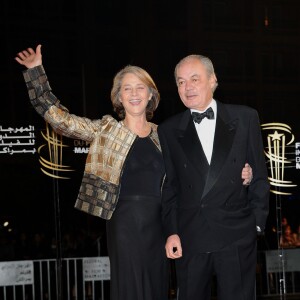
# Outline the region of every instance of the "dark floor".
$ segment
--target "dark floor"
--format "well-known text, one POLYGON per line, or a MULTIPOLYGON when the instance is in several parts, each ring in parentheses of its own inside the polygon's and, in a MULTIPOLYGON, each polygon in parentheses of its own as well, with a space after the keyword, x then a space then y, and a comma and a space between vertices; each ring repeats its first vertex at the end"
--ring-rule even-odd
POLYGON ((257 297, 257 300, 300 300, 300 294, 296 294, 298 295, 285 295, 272 297, 270 296, 263 296, 257 297))
MULTIPOLYGON (((255 300, 300 300, 300 294, 296 294, 298 295, 291 295, 273 296, 257 296, 257 299, 255 300)), ((174 300, 176 299, 176 295, 173 294, 172 296, 171 294, 169 300, 174 300)), ((212 297, 211 300, 218 300, 217 297, 212 297)))

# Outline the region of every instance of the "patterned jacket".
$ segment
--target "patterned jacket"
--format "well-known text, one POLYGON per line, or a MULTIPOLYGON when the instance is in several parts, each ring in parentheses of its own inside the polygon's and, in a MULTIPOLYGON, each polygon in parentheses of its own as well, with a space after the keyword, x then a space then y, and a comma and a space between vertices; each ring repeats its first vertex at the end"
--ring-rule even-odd
MULTIPOLYGON (((84 140, 90 143, 89 152, 87 156, 84 173, 79 192, 75 205, 76 208, 90 214, 106 219, 110 219, 117 204, 120 188, 120 180, 126 158, 137 136, 127 128, 124 125, 122 121, 119 122, 109 115, 105 115, 102 119, 92 120, 74 115, 69 113, 67 108, 61 105, 57 97, 53 94, 43 67, 42 65, 27 70, 23 72, 31 103, 38 113, 50 124, 54 131, 67 137, 84 140)), ((150 137, 159 150, 161 150, 157 133, 157 125, 150 123, 152 128, 150 137)))

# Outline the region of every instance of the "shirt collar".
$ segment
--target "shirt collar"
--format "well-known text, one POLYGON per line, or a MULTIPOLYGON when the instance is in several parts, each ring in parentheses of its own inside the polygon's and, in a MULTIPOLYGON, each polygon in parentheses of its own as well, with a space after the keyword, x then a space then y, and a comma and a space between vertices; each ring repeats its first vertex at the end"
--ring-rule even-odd
POLYGON ((210 107, 213 109, 215 116, 217 112, 217 105, 215 99, 212 99, 212 100, 209 105, 204 109, 206 110, 201 111, 194 109, 190 109, 191 113, 193 112, 197 112, 202 113, 208 109, 210 107))

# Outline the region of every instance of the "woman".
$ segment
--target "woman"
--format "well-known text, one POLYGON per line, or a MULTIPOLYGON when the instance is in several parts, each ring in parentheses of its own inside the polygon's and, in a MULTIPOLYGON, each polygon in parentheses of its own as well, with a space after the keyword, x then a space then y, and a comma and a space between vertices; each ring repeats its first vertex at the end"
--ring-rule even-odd
MULTIPOLYGON (((160 100, 160 95, 153 80, 146 71, 136 66, 127 66, 116 74, 111 92, 111 99, 114 109, 122 121, 119 122, 109 115, 104 116, 98 120, 92 120, 73 115, 63 106, 52 92, 42 64, 41 45, 37 45, 35 52, 32 48, 19 52, 15 59, 20 64, 28 68, 24 73, 30 99, 35 109, 57 132, 71 138, 81 139, 90 143, 90 147, 81 186, 75 207, 83 211, 107 220, 107 229, 108 249, 111 266, 111 300, 161 300, 168 299, 168 273, 167 260, 164 250, 165 239, 162 228, 160 216, 161 204, 161 187, 163 183, 165 171, 157 131, 157 125, 149 122, 160 100)), ((251 168, 245 167, 242 173, 242 177, 247 184, 252 175, 251 168)))

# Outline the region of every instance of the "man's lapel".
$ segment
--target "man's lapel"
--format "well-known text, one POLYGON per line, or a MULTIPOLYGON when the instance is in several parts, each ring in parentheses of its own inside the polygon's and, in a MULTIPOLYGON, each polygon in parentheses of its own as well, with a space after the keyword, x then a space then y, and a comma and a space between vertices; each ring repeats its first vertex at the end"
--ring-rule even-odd
POLYGON ((220 174, 228 156, 231 149, 238 124, 238 119, 231 119, 228 113, 224 104, 217 102, 217 117, 215 133, 213 149, 212 157, 208 175, 204 191, 203 193, 203 197, 207 194, 216 182, 220 174))
POLYGON ((177 132, 177 138, 181 146, 187 157, 191 163, 198 171, 203 178, 206 178, 207 173, 209 166, 205 155, 199 139, 197 134, 195 126, 191 116, 190 109, 184 112, 180 123, 179 124, 177 132))

